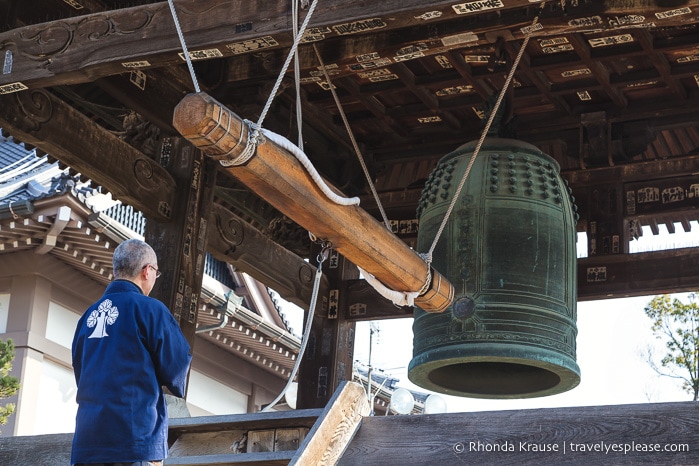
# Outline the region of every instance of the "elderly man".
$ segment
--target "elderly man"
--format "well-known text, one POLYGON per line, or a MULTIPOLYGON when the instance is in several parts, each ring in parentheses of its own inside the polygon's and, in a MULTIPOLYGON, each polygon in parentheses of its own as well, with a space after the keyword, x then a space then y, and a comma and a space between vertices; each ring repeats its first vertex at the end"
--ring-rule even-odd
POLYGON ((135 238, 120 244, 115 250, 113 258, 114 281, 108 285, 103 296, 87 310, 78 322, 72 346, 73 366, 78 389, 77 396, 78 408, 71 460, 71 464, 134 465, 159 465, 167 455, 167 427, 168 421, 163 386, 178 397, 184 397, 186 380, 191 358, 189 345, 172 315, 163 303, 148 296, 160 274, 156 254, 148 244, 135 238))

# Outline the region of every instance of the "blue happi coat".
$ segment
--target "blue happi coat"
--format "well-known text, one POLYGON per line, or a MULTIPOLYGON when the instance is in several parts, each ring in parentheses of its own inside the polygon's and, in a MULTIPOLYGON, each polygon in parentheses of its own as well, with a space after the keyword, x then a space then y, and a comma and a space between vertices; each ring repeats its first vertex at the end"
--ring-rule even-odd
POLYGON ((130 462, 164 459, 167 455, 167 412, 162 386, 167 387, 175 396, 184 397, 188 369, 191 361, 190 348, 173 316, 164 304, 153 298, 145 296, 136 284, 125 280, 116 280, 109 284, 103 296, 87 310, 78 322, 72 346, 73 366, 78 389, 77 396, 78 408, 71 463, 130 462))

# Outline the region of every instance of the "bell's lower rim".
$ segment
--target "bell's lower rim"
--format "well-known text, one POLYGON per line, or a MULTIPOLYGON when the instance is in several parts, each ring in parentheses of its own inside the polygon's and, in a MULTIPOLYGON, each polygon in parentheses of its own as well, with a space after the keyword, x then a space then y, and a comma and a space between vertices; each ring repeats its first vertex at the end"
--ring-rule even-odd
POLYGON ((414 357, 409 366, 408 375, 410 381, 427 390, 454 396, 490 399, 519 399, 541 397, 562 393, 574 388, 580 383, 580 369, 573 359, 554 351, 520 345, 482 344, 477 348, 445 347, 431 350, 414 357))

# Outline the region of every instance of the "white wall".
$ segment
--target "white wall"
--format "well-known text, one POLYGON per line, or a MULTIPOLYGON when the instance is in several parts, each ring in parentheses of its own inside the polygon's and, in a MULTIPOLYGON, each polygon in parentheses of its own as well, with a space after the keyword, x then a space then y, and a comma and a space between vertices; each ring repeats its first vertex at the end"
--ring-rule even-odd
MULTIPOLYGON (((77 411, 76 394, 77 389, 72 369, 45 359, 41 364, 37 402, 33 429, 24 429, 16 435, 36 435, 73 432, 75 428, 75 416, 77 411)), ((231 414, 237 414, 246 413, 248 397, 203 374, 193 370, 190 375, 190 383, 187 401, 187 405, 192 416, 231 414)))
POLYGON ((10 293, 0 293, 0 334, 1 334, 6 332, 8 313, 10 297, 10 293))
POLYGON ((61 305, 52 301, 49 303, 46 328, 46 338, 57 343, 66 348, 70 349, 72 345, 72 341, 74 334, 80 315, 61 305))
POLYGON ((20 435, 35 435, 57 433, 66 433, 75 431, 75 416, 77 411, 76 394, 76 384, 72 370, 46 359, 42 361, 34 427, 32 433, 24 433, 20 435))
POLYGON ((187 404, 192 416, 234 414, 241 414, 247 412, 248 396, 233 389, 197 371, 191 370, 187 398, 187 404))

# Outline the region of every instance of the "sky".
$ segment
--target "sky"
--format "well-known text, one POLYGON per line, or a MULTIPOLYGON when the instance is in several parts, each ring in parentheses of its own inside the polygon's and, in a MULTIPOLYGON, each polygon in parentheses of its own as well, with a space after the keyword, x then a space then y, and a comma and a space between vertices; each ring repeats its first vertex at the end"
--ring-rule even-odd
MULTIPOLYGON (((448 412, 457 412, 575 406, 626 404, 691 400, 691 396, 681 390, 679 382, 673 379, 658 376, 644 359, 642 354, 646 347, 662 345, 653 335, 650 322, 643 310, 653 296, 583 302, 578 304, 577 362, 581 370, 581 383, 575 388, 562 394, 545 397, 521 400, 486 400, 439 395, 446 399, 448 412)), ((372 365, 376 368, 385 368, 385 372, 401 380, 397 385, 423 393, 431 393, 411 383, 407 377, 407 367, 412 357, 412 318, 378 322, 379 336, 373 338, 372 365)), ((368 364, 369 333, 370 322, 357 323, 355 346, 355 360, 368 364)))
MULTIPOLYGON (((579 302, 577 308, 578 313, 577 362, 581 370, 581 384, 566 393, 545 397, 519 400, 488 400, 440 395, 445 399, 448 412, 459 412, 579 406, 629 404, 655 402, 690 401, 692 396, 681 389, 681 381, 657 375, 642 354, 651 346, 660 358, 664 344, 652 334, 650 319, 644 314, 644 307, 652 300, 651 296, 579 302)), ((375 370, 380 369, 386 374, 399 379, 398 386, 423 393, 432 393, 411 383, 407 376, 407 368, 412 356, 412 318, 373 321, 378 332, 372 340, 371 363, 375 370)), ((656 237, 647 228, 639 240, 632 241, 632 251, 656 250, 685 246, 699 246, 699 225, 693 221, 691 232, 684 232, 680 225, 675 226, 677 233, 670 235, 666 230, 656 237)), ((365 365, 369 364, 370 322, 357 322, 354 360, 365 365)), ((300 333, 302 325, 291 321, 296 333, 300 333)), ((687 303, 687 292, 674 295, 687 303)))

